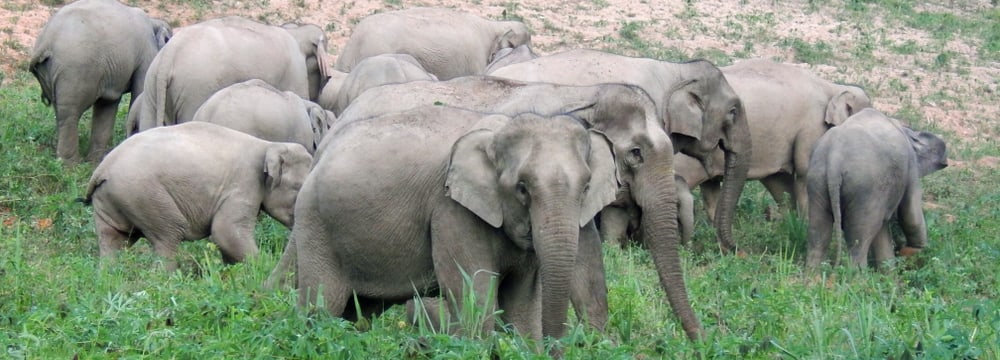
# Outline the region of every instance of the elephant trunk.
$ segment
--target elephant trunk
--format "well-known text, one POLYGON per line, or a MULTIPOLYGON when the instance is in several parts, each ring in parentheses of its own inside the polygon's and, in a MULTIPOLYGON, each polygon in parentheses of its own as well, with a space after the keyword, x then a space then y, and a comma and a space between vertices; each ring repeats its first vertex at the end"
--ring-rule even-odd
POLYGON ((751 162, 751 150, 750 137, 745 112, 741 109, 740 114, 736 120, 734 127, 736 129, 727 135, 728 139, 724 144, 725 156, 725 167, 721 200, 716 209, 715 220, 718 240, 724 252, 736 251, 736 247, 732 234, 732 225, 737 204, 743 190, 751 162))
POLYGON ((532 199, 534 203, 530 211, 531 215, 533 246, 540 262, 539 276, 541 281, 542 309, 542 335, 557 338, 563 336, 566 330, 567 312, 569 304, 570 283, 576 260, 580 227, 578 218, 579 206, 572 206, 572 197, 567 194, 554 194, 532 199))
POLYGON ((642 210, 641 220, 643 237, 650 251, 661 282, 675 315, 678 317, 687 336, 693 341, 703 337, 702 327, 691 306, 688 297, 682 270, 679 252, 679 233, 677 219, 677 195, 672 170, 672 161, 667 154, 648 161, 636 174, 636 183, 633 187, 633 196, 637 204, 642 210))

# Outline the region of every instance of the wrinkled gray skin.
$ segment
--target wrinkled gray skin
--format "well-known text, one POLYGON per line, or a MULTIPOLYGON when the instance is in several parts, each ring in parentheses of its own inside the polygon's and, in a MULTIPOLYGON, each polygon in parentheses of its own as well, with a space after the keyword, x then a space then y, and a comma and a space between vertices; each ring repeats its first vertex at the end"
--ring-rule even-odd
POLYGON ((148 17, 144 10, 126 6, 114 0, 81 0, 65 6, 54 14, 39 34, 31 54, 29 69, 39 82, 43 100, 55 108, 57 127, 57 156, 69 163, 80 162, 78 129, 80 117, 87 108, 93 107, 91 141, 87 156, 88 161, 99 161, 109 148, 118 105, 123 94, 131 92, 133 99, 142 92, 146 72, 154 57, 172 35, 171 27, 162 21, 148 17))
POLYGON ((95 170, 89 182, 85 201, 93 205, 94 221, 102 257, 108 257, 144 236, 150 241, 156 253, 164 257, 168 272, 176 268, 175 255, 180 242, 197 240, 210 236, 227 263, 238 262, 259 252, 252 233, 261 209, 286 226, 291 227, 296 195, 309 170, 311 158, 306 149, 297 144, 268 142, 228 128, 203 122, 193 122, 149 131, 129 138, 111 151, 95 170))
POLYGON ((156 56, 147 74, 141 112, 135 117, 137 128, 129 129, 129 134, 159 126, 171 125, 191 121, 199 107, 215 92, 230 85, 253 79, 260 79, 283 91, 290 91, 304 98, 315 99, 312 95, 318 96, 326 81, 325 48, 326 37, 315 26, 303 26, 293 29, 271 26, 238 17, 227 17, 210 20, 186 27, 156 56), (313 84, 312 77, 319 79, 313 84))
POLYGON ((257 78, 229 86, 213 94, 196 112, 193 121, 210 122, 243 132, 268 141, 277 142, 291 142, 301 144, 311 153, 315 151, 323 136, 336 119, 335 115, 316 104, 287 91, 283 92, 257 78))
POLYGON ((806 265, 811 268, 817 268, 826 258, 833 231, 838 229, 842 230, 854 266, 868 266, 869 251, 873 252, 876 267, 893 257, 893 242, 889 233, 890 220, 896 218, 906 238, 905 253, 915 253, 927 245, 927 235, 922 206, 920 177, 947 167, 946 144, 938 137, 929 133, 910 130, 897 121, 873 109, 865 109, 849 118, 841 125, 830 130, 819 140, 811 157, 807 185, 809 200, 809 227, 806 265))
MULTIPOLYGON (((296 202, 296 222, 290 237, 298 252, 297 273, 300 307, 315 303, 320 291, 329 311, 337 317, 352 309, 355 294, 364 309, 410 300, 416 295, 444 296, 459 304, 452 314, 455 319, 462 306, 463 271, 473 276, 478 305, 503 308, 503 319, 528 336, 562 336, 566 329, 570 287, 575 266, 581 227, 589 226, 594 215, 615 197, 617 187, 615 160, 608 139, 600 132, 587 130, 580 121, 569 116, 549 117, 526 113, 512 118, 441 106, 429 106, 345 124, 330 134, 296 202), (499 282, 490 288, 489 274, 497 275, 499 282)), ((494 324, 488 319, 484 329, 491 330, 494 324)))
POLYGON ((524 44, 513 48, 504 48, 500 50, 494 55, 493 59, 484 71, 485 74, 490 74, 494 71, 505 66, 534 59, 538 57, 528 45, 524 44))
MULTIPOLYGON (((608 136, 612 143, 615 154, 624 155, 616 157, 620 184, 616 202, 627 201, 637 204, 642 209, 643 231, 651 241, 649 247, 667 297, 688 336, 693 339, 701 336, 701 326, 690 305, 680 264, 676 218, 677 198, 671 180, 674 151, 657 115, 654 105, 647 95, 637 87, 618 84, 605 84, 593 86, 568 86, 543 83, 528 83, 491 77, 471 76, 441 82, 421 81, 381 86, 365 92, 346 109, 331 131, 356 121, 427 105, 441 104, 474 110, 513 114, 529 111, 549 115, 569 113, 587 121, 590 126, 608 136)), ((608 318, 607 297, 601 246, 596 227, 589 223, 581 231, 572 295, 572 300, 579 317, 598 329, 603 329, 608 318)), ((268 282, 269 287, 275 286, 294 261, 294 252, 287 249, 268 282)), ((326 146, 321 144, 316 156, 321 157, 326 146)))
POLYGON ((523 23, 516 21, 492 21, 471 14, 443 8, 413 8, 376 14, 365 17, 357 24, 338 58, 334 69, 349 73, 362 59, 376 55, 397 53, 412 55, 428 71, 441 80, 470 75, 481 75, 499 50, 506 48, 512 48, 530 43, 530 32, 523 23))
POLYGON ((331 110, 335 113, 339 114, 349 105, 351 101, 365 91, 373 87, 386 84, 397 83, 419 80, 438 80, 435 76, 427 72, 412 56, 405 54, 382 54, 362 59, 344 79, 337 93, 336 99, 332 105, 331 110))
MULTIPOLYGON (((760 180, 779 204, 786 205, 785 193, 790 194, 792 202, 799 213, 804 215, 807 208, 806 182, 809 166, 809 157, 817 141, 829 128, 839 125, 849 117, 862 109, 871 107, 871 100, 860 87, 829 82, 800 67, 766 60, 746 60, 721 69, 743 103, 750 132, 751 144, 767 144, 755 147, 751 158, 747 179, 760 180)), ((724 151, 717 151, 707 167, 696 159, 681 153, 675 160, 675 172, 686 180, 687 187, 700 186, 710 221, 716 213, 720 185, 718 180, 724 176, 724 151)), ((623 241, 627 235, 619 230, 620 225, 615 224, 608 228, 602 227, 602 240, 623 241)), ((682 210, 680 214, 685 221, 693 223, 693 213, 686 213, 682 210)), ((685 229, 682 221, 682 233, 692 234, 694 229, 685 229)), ((685 244, 691 238, 681 238, 685 244)), ((602 220, 602 225, 610 222, 602 220)))
POLYGON ((572 85, 592 85, 602 83, 624 83, 638 86, 647 92, 655 103, 676 151, 696 157, 707 168, 714 166, 711 155, 721 147, 725 152, 724 181, 721 203, 717 210, 715 228, 723 251, 735 251, 736 247, 732 237, 732 221, 737 203, 743 188, 751 158, 751 139, 743 104, 720 70, 709 62, 701 60, 684 63, 674 63, 644 58, 634 58, 591 50, 571 50, 506 66, 495 71, 490 75, 526 81, 539 81, 572 85))

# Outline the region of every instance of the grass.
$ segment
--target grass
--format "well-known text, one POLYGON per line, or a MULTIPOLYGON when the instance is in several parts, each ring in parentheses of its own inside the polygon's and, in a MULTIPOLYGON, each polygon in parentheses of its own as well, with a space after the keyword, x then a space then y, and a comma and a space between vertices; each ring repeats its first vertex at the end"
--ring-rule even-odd
MULTIPOLYGON (((604 332, 588 329, 572 317, 568 335, 540 346, 562 348, 567 358, 693 358, 806 359, 855 358, 1000 359, 1000 209, 1000 168, 980 165, 975 160, 1000 156, 1000 145, 993 136, 967 140, 924 118, 923 104, 966 106, 981 99, 967 89, 942 88, 900 106, 893 114, 916 127, 940 133, 949 143, 949 155, 966 163, 923 178, 925 198, 936 206, 925 208, 931 246, 919 255, 875 272, 826 265, 819 273, 802 270, 806 222, 788 213, 781 221, 764 221, 764 209, 774 203, 758 183, 749 183, 739 206, 734 236, 750 255, 744 258, 720 255, 703 209, 698 209, 694 243, 681 251, 691 302, 708 335, 706 341, 689 343, 669 308, 647 251, 637 247, 604 249, 609 291, 610 320, 604 332)), ((40 103, 37 85, 28 73, 17 71, 4 75, 0 89, 0 273, 0 343, 9 358, 246 358, 537 359, 539 345, 499 327, 492 333, 457 336, 410 324, 400 306, 358 325, 323 314, 299 312, 294 291, 263 291, 260 287, 279 257, 289 231, 263 215, 255 233, 263 254, 242 264, 224 266, 216 249, 205 240, 182 245, 181 271, 170 275, 161 270, 145 239, 111 261, 99 260, 90 209, 74 200, 81 196, 94 165, 65 168, 54 157, 54 112, 40 103)), ((841 66, 878 57, 879 45, 897 54, 930 55, 922 67, 937 72, 990 60, 999 49, 983 50, 1000 30, 981 19, 997 19, 995 10, 974 18, 922 15, 905 1, 873 0, 844 2, 838 9, 850 14, 889 14, 888 19, 915 29, 952 27, 955 39, 981 44, 977 58, 967 59, 940 46, 938 38, 885 45, 879 35, 860 43, 823 45, 774 32, 775 15, 757 9, 735 18, 721 36, 742 46, 744 54, 711 48, 696 49, 660 43, 641 36, 652 27, 634 18, 604 38, 604 46, 613 51, 677 61, 697 55, 722 64, 749 56, 756 50, 780 46, 801 61, 841 66)), ((886 80, 877 97, 899 96, 915 86, 932 86, 906 78, 886 80)), ((470 329, 491 313, 474 308, 461 318, 470 329)), ((690 5, 680 20, 693 21, 710 15, 696 13, 690 5)), ((517 16, 518 2, 503 2, 508 17, 517 16)), ((829 11, 834 5, 816 5, 816 11, 829 11)), ((995 123, 982 131, 1000 133, 995 123)), ((123 129, 117 128, 115 143, 121 142, 123 129)), ((86 120, 80 133, 89 133, 86 120)))

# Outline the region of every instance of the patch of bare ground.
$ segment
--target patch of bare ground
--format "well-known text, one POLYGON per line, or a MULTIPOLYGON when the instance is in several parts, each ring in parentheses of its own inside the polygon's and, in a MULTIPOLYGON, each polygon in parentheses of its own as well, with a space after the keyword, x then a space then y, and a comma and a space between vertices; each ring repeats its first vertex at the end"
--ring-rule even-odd
MULTIPOLYGON (((630 0, 545 1, 541 0, 364 0, 342 1, 299 0, 128 0, 128 4, 146 9, 151 15, 165 19, 183 32, 183 26, 219 16, 238 15, 276 24, 292 21, 310 22, 325 28, 330 39, 329 52, 333 58, 346 41, 354 24, 365 16, 377 12, 419 6, 458 8, 488 18, 520 18, 534 30, 533 44, 542 55, 572 48, 608 49, 631 55, 656 55, 673 61, 702 56, 722 65, 745 58, 768 58, 802 65, 831 80, 862 85, 872 94, 877 108, 920 126, 949 133, 949 141, 977 143, 1000 135, 998 120, 1000 102, 996 101, 1000 74, 1000 63, 979 58, 980 39, 959 37, 942 43, 932 32, 910 27, 876 9, 859 14, 840 1, 819 5, 808 2, 781 2, 770 0, 666 0, 662 1, 630 0)), ((55 8, 32 0, 7 0, 0 8, 0 67, 5 74, 24 68, 35 37, 55 8)), ((956 1, 914 4, 914 10, 953 14, 960 17, 994 9, 988 0, 956 1)))

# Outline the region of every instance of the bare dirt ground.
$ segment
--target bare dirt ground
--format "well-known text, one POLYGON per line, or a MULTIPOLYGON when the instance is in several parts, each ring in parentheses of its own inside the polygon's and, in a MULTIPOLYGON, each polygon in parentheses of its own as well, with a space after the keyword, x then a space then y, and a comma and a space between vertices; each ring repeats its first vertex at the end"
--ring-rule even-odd
MULTIPOLYGON (((840 1, 814 6, 805 1, 748 0, 592 0, 578 1, 556 0, 365 0, 343 1, 299 0, 128 0, 128 4, 145 9, 152 15, 169 21, 179 32, 188 24, 224 15, 240 15, 275 24, 291 21, 311 22, 327 29, 331 63, 357 21, 373 12, 421 6, 458 8, 488 18, 521 18, 534 32, 532 42, 538 53, 547 54, 570 48, 606 48, 636 56, 644 49, 689 57, 706 57, 722 64, 744 58, 763 57, 793 63, 803 62, 794 45, 826 52, 810 64, 801 64, 831 80, 863 85, 873 95, 876 107, 888 113, 910 112, 909 120, 953 135, 952 140, 977 143, 994 140, 1000 131, 997 119, 1000 109, 996 96, 1000 82, 1000 63, 979 59, 980 39, 957 36, 947 41, 934 40, 942 35, 905 26, 898 21, 885 20, 884 11, 852 12, 840 1), (894 47, 910 47, 911 51, 890 51, 894 47)), ((45 5, 61 1, 5 0, 0 10, 0 69, 8 75, 17 69, 24 69, 35 36, 58 6, 45 5)), ((961 17, 995 9, 989 1, 981 0, 914 2, 914 11, 946 12, 961 17)))

